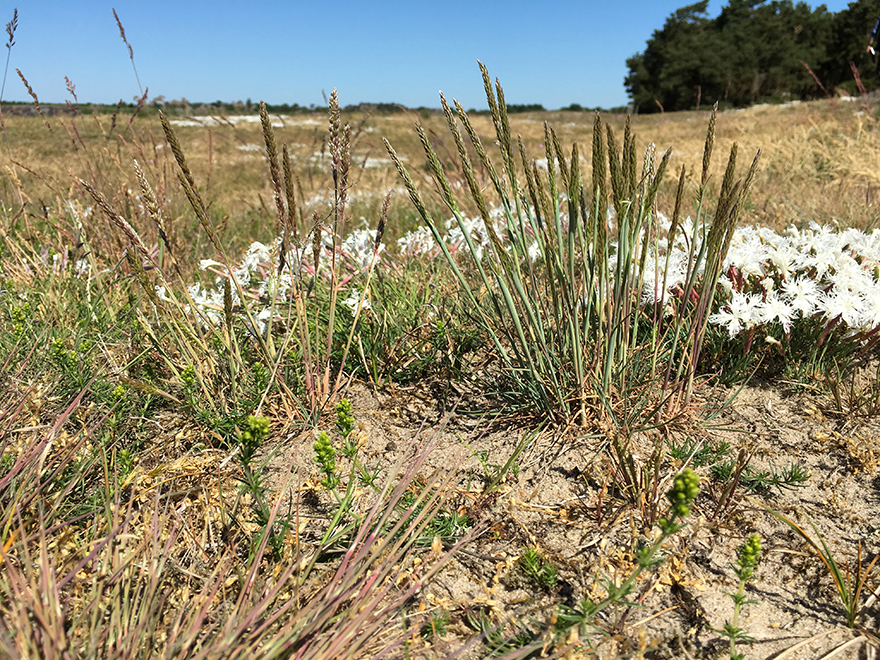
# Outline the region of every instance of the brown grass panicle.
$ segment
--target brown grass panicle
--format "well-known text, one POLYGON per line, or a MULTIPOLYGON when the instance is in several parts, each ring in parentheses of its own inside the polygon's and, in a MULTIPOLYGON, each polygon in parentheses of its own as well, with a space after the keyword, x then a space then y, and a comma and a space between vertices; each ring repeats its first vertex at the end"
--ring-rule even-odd
POLYGON ((142 98, 146 100, 146 91, 141 85, 135 64, 133 54, 133 49, 126 37, 125 31, 121 21, 114 7, 112 9, 113 15, 119 29, 120 36, 128 49, 130 59, 138 86, 142 93, 142 98))
POLYGON ((52 127, 48 120, 46 119, 41 107, 36 93, 31 86, 20 69, 16 68, 16 72, 22 81, 29 95, 32 97, 34 106, 37 112, 44 121, 46 126, 50 133, 52 133, 52 127))

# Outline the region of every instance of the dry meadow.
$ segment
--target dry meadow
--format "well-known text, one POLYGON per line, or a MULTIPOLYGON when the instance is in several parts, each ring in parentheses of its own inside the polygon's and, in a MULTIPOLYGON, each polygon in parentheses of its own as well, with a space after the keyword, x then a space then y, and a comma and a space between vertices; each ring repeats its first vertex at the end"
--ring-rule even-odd
POLYGON ((30 658, 711 657, 783 658, 876 657, 880 642, 880 475, 880 384, 872 292, 849 290, 860 302, 830 312, 843 262, 821 261, 823 250, 842 254, 869 286, 880 280, 872 231, 880 217, 880 100, 867 96, 733 110, 600 117, 588 112, 522 113, 469 113, 470 134, 458 145, 443 112, 336 112, 286 115, 169 115, 165 126, 154 107, 133 117, 70 112, 41 117, 4 112, 0 171, 0 364, 0 657, 30 658), (645 303, 644 287, 671 258, 677 228, 689 260, 682 282, 645 303), (790 318, 769 303, 799 300, 787 286, 809 279, 826 307, 790 318), (766 313, 763 322, 737 317, 733 302, 740 293, 766 313), (773 256, 779 239, 813 241, 789 262, 773 256), (463 237, 486 207, 500 224, 463 237), (765 247, 750 269, 724 257, 765 247), (409 189, 382 139, 391 144, 412 182, 409 189), (562 149, 546 148, 550 124, 562 149), (714 312, 730 329, 706 323, 714 312))

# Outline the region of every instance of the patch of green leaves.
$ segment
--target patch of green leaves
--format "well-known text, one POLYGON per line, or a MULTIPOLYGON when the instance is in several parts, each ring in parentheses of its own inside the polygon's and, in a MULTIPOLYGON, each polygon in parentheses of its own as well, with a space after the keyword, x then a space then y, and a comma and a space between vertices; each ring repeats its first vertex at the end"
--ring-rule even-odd
MULTIPOLYGON (((794 490, 805 487, 810 476, 808 472, 796 462, 792 462, 786 467, 781 469, 771 463, 766 470, 758 470, 747 464, 739 475, 739 483, 747 492, 766 492, 772 489, 782 492, 786 490, 794 490)), ((737 467, 735 459, 731 459, 715 464, 710 468, 710 475, 715 482, 727 483, 734 477, 737 467)))
POLYGON ((535 548, 527 548, 519 557, 517 562, 520 569, 527 578, 535 585, 543 589, 552 589, 558 584, 558 569, 535 548))
POLYGON ((669 456, 680 464, 689 459, 692 467, 697 468, 715 464, 730 453, 731 449, 729 442, 707 443, 693 438, 687 437, 680 440, 670 438, 666 440, 669 456))

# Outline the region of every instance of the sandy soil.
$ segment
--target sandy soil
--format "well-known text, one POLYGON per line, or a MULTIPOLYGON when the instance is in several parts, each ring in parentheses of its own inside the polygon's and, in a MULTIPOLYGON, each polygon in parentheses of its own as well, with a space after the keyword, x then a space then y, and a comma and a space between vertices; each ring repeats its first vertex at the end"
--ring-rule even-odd
MULTIPOLYGON (((702 489, 687 528, 666 543, 664 564, 641 576, 630 599, 639 606, 605 610, 599 628, 587 629, 587 639, 571 634, 567 642, 593 642, 599 657, 614 658, 637 652, 648 658, 728 657, 728 642, 717 632, 734 613, 730 593, 737 589, 732 567, 738 547, 754 532, 760 533, 764 550, 754 578, 749 584, 740 626, 755 642, 737 646, 746 658, 821 659, 837 648, 837 658, 878 658, 880 615, 880 570, 876 570, 861 595, 862 613, 855 631, 848 630, 840 599, 826 567, 801 538, 765 510, 767 506, 799 522, 807 531, 811 520, 841 565, 854 568, 860 540, 864 568, 880 549, 880 423, 869 417, 836 413, 833 398, 789 385, 748 386, 712 420, 695 423, 706 411, 695 410, 692 421, 635 437, 632 451, 639 462, 646 462, 654 447, 689 438, 711 446, 727 441, 731 459, 743 449, 752 470, 780 470, 795 462, 810 475, 798 489, 736 487, 729 501, 723 499, 724 484, 712 478, 709 465, 698 467, 702 489)), ((515 621, 536 631, 552 620, 558 604, 576 607, 583 597, 602 597, 601 576, 626 576, 633 565, 633 545, 656 532, 614 486, 612 463, 599 438, 574 430, 537 432, 454 412, 457 385, 377 391, 356 383, 350 391, 366 464, 387 467, 425 436, 438 440, 424 471, 456 469, 456 488, 449 505, 485 522, 483 531, 467 544, 419 596, 428 612, 448 611, 450 620, 439 646, 450 651, 475 634, 470 621, 482 616, 513 634, 515 621), (516 562, 521 552, 536 547, 558 570, 558 584, 544 590, 529 581, 516 562), (535 435, 495 493, 483 494, 487 464, 502 466, 526 434, 535 435)), ((317 469, 311 458, 313 437, 309 434, 279 441, 269 469, 278 479, 293 462, 316 485, 317 469)), ((330 503, 328 495, 306 485, 299 498, 318 529, 330 503)), ((665 451, 660 468, 659 502, 681 463, 665 451)), ((475 643, 459 657, 483 657, 487 648, 475 643)), ((725 401, 731 390, 708 395, 710 401, 725 401)), ((458 406, 473 404, 473 395, 465 393, 458 406)))

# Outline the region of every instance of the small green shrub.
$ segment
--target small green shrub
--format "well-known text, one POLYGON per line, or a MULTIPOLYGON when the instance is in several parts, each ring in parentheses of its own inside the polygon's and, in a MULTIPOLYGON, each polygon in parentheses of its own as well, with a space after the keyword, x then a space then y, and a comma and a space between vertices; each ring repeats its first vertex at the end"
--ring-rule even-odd
POLYGON ((518 564, 520 569, 533 584, 543 589, 552 589, 557 585, 558 579, 558 570, 535 548, 528 548, 518 557, 518 564))

